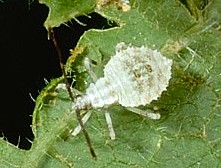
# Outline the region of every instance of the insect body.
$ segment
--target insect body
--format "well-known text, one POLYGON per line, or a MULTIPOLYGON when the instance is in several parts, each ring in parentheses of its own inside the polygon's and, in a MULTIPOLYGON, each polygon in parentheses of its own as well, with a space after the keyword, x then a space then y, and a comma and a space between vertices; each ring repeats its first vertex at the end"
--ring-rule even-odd
MULTIPOLYGON (((161 115, 147 112, 142 113, 140 109, 133 108, 142 105, 146 105, 160 97, 162 92, 165 91, 171 77, 171 72, 172 60, 165 57, 159 52, 157 50, 153 50, 146 47, 145 46, 137 47, 131 45, 127 45, 123 42, 117 44, 116 49, 116 53, 110 60, 107 64, 104 69, 104 77, 98 79, 95 83, 91 83, 89 87, 86 89, 86 93, 84 95, 77 97, 76 102, 72 105, 72 111, 91 108, 100 108, 108 106, 117 103, 129 109, 129 110, 154 119, 159 119, 161 115)), ((105 113, 106 118, 109 128, 112 128, 112 124, 110 118, 109 113, 105 113)), ((80 130, 79 126, 74 130, 73 135, 77 135, 80 130)), ((91 114, 92 113, 88 113, 83 120, 85 123, 91 114)), ((116 137, 112 137, 113 140, 116 137)))
POLYGON ((152 100, 156 100, 161 94, 165 90, 169 83, 169 79, 171 78, 171 72, 172 60, 169 59, 161 55, 161 53, 156 50, 152 50, 148 48, 143 46, 142 47, 126 46, 123 42, 117 44, 116 49, 116 53, 110 60, 107 64, 104 69, 104 77, 98 79, 95 83, 91 83, 89 87, 86 89, 86 93, 83 97, 78 97, 74 106, 79 106, 76 108, 82 108, 86 106, 90 106, 93 108, 100 108, 116 103, 126 107, 136 107, 141 105, 145 105, 149 104, 152 100))

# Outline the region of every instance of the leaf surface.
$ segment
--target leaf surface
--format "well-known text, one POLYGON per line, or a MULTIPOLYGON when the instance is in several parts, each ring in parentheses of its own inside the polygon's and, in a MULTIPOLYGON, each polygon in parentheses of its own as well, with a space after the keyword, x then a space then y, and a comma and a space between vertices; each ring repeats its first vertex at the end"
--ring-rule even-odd
MULTIPOLYGON (((92 66, 98 77, 102 77, 104 66, 115 53, 115 45, 121 41, 138 46, 144 45, 159 50, 167 57, 173 60, 172 75, 168 88, 157 101, 153 102, 142 109, 157 109, 162 117, 159 121, 154 121, 135 114, 118 105, 114 105, 106 109, 94 109, 92 117, 86 124, 86 128, 92 140, 94 148, 98 156, 98 160, 94 161, 91 157, 85 140, 82 134, 72 138, 69 133, 77 124, 75 115, 70 113, 71 103, 66 91, 61 89, 56 89, 57 83, 62 83, 62 79, 53 80, 41 93, 38 98, 33 116, 33 129, 35 137, 31 150, 26 152, 7 146, 5 142, 0 141, 3 165, 6 166, 10 161, 10 165, 28 167, 93 167, 149 167, 153 168, 178 167, 221 167, 221 160, 221 88, 221 33, 220 29, 221 21, 221 6, 218 0, 207 3, 203 0, 193 1, 177 1, 165 0, 151 1, 141 0, 130 1, 131 10, 124 12, 117 8, 115 4, 106 5, 100 9, 92 8, 97 12, 107 18, 116 22, 118 26, 107 30, 89 30, 84 34, 67 62, 67 69, 73 74, 76 81, 75 88, 83 93, 92 81, 83 64, 83 60, 86 56, 98 63, 92 66), (104 115, 104 110, 110 111, 116 135, 116 141, 110 141, 104 115), (21 154, 22 158, 20 162, 7 156, 10 151, 21 154)), ((46 26, 52 27, 71 19, 67 17, 64 19, 59 14, 46 21, 46 26)), ((57 1, 53 1, 54 7, 50 6, 52 14, 57 8, 57 1)), ((73 13, 76 9, 71 10, 71 6, 67 4, 70 8, 66 15, 73 13)), ((60 13, 64 12, 61 7, 60 13)))

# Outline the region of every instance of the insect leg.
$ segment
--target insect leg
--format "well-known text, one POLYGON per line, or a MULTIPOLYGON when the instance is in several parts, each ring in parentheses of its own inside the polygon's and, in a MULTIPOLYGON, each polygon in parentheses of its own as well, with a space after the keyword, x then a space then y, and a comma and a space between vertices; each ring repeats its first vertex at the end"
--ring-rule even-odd
POLYGON ((130 107, 126 107, 126 109, 137 114, 147 117, 154 120, 160 119, 160 114, 158 113, 154 113, 150 110, 148 111, 139 109, 139 108, 130 107))
MULTIPOLYGON (((92 113, 92 111, 88 111, 84 116, 82 119, 82 122, 85 126, 85 124, 89 119, 92 113)), ((81 125, 79 123, 78 126, 73 130, 71 134, 74 136, 78 135, 82 129, 81 125)))
POLYGON ((93 60, 92 60, 87 57, 85 57, 84 61, 84 65, 87 71, 91 77, 94 82, 96 82, 98 78, 97 77, 97 76, 93 70, 92 69, 90 64, 94 63, 93 62, 93 60))
POLYGON ((115 140, 115 131, 114 131, 112 122, 110 114, 108 111, 105 111, 105 116, 107 124, 109 131, 109 133, 111 140, 115 140))

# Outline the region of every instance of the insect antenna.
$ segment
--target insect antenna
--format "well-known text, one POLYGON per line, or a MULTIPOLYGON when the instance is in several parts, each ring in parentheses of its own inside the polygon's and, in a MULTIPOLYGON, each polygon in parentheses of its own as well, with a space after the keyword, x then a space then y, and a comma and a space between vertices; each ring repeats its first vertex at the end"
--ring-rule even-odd
MULTIPOLYGON (((57 41, 53 28, 49 28, 49 35, 54 44, 55 47, 57 52, 60 66, 64 80, 66 85, 66 89, 68 92, 70 98, 73 103, 74 101, 74 96, 71 90, 71 86, 69 82, 68 81, 67 76, 65 70, 65 66, 63 60, 62 54, 57 41)), ((91 154, 94 159, 96 160, 97 157, 92 145, 92 143, 88 133, 85 128, 81 118, 80 111, 78 110, 76 110, 76 116, 80 126, 81 126, 83 134, 84 134, 86 140, 91 154)))

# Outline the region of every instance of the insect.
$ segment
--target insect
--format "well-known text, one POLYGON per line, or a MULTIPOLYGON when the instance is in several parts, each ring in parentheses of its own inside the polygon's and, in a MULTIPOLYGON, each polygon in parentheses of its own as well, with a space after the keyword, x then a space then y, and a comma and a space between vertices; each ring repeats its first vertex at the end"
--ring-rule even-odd
MULTIPOLYGON (((144 106, 150 103, 151 101, 156 100, 161 96, 162 92, 166 90, 167 86, 168 86, 171 75, 172 60, 165 57, 159 52, 157 50, 153 50, 145 46, 137 47, 130 44, 128 46, 123 42, 121 42, 116 45, 116 53, 111 58, 104 68, 104 77, 99 78, 98 80, 90 84, 83 95, 78 96, 72 106, 72 112, 80 110, 87 109, 87 110, 92 108, 96 109, 110 106, 114 104, 119 104, 123 106, 128 109, 128 110, 153 119, 159 119, 161 114, 141 110, 136 107, 143 105, 144 106)), ((115 140, 115 133, 113 129, 111 118, 109 112, 105 111, 105 115, 107 123, 110 133, 110 138, 115 140)), ((90 117, 92 113, 90 109, 81 120, 85 124, 90 117)), ((81 130, 81 126, 79 125, 73 130, 72 135, 76 136, 81 130)), ((87 64, 89 73, 92 74, 92 72, 87 64)))

